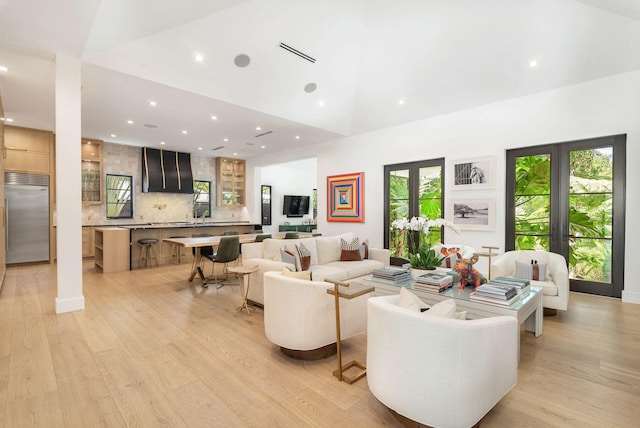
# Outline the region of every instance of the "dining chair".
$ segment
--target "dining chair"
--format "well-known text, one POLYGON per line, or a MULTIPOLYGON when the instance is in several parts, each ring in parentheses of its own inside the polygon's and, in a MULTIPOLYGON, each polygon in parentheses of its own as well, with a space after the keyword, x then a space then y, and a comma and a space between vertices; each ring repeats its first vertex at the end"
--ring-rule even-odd
MULTIPOLYGON (((227 267, 228 263, 238 260, 240 253, 240 242, 238 236, 221 237, 216 253, 204 256, 213 263, 212 272, 213 282, 219 285, 215 288, 219 289, 225 285, 231 285, 229 284, 225 284, 227 277, 227 267), (216 263, 220 263, 223 264, 223 272, 226 277, 219 282, 215 267, 216 263)), ((240 285, 239 284, 232 284, 234 285, 240 285)))

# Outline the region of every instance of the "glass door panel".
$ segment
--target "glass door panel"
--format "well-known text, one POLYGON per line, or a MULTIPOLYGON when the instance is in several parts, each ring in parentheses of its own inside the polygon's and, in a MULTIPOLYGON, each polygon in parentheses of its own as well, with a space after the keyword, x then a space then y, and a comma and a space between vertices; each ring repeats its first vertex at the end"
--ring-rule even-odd
POLYGON ((392 256, 399 257, 408 257, 407 243, 405 235, 398 230, 394 229, 390 226, 394 220, 408 217, 409 211, 409 169, 404 169, 389 172, 389 248, 392 256))
POLYGON ((551 230, 550 226, 551 220, 551 158, 550 154, 535 155, 515 157, 515 250, 526 250, 531 249, 549 251, 550 237, 551 230))
MULTIPOLYGON (((432 166, 430 167, 423 167, 419 169, 419 216, 431 219, 443 218, 442 209, 442 168, 439 166, 432 166)), ((441 238, 442 232, 441 228, 432 228, 429 238, 431 246, 441 242, 441 238)))

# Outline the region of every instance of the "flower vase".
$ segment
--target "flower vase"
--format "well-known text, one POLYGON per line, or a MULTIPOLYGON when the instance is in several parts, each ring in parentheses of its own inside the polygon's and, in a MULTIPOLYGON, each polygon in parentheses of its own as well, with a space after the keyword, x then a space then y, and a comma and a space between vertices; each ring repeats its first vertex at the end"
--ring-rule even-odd
POLYGON ((427 273, 435 273, 437 269, 432 269, 430 270, 414 268, 412 267, 410 270, 410 275, 412 280, 415 280, 420 276, 427 273))

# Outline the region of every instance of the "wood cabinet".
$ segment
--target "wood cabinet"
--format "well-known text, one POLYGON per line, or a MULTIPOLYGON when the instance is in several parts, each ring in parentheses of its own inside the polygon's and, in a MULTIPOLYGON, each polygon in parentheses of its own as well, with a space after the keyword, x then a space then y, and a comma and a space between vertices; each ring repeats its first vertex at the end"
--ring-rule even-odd
POLYGON ((5 146, 5 171, 38 174, 50 174, 52 171, 53 134, 49 131, 8 126, 5 126, 4 130, 5 146))
POLYGON ((218 157, 216 160, 216 198, 217 206, 239 207, 245 205, 246 188, 245 187, 245 161, 240 159, 234 159, 230 158, 218 157))
MULTIPOLYGON (((6 267, 5 232, 6 234, 6 213, 4 183, 4 168, 5 160, 4 158, 6 153, 4 149, 4 120, 0 120, 0 151, 3 155, 0 158, 0 291, 4 282, 6 267)), ((0 117, 4 118, 4 115, 1 96, 0 97, 0 117)))
POLYGON ((102 203, 102 150, 103 142, 98 140, 83 138, 81 144, 82 172, 81 190, 82 198, 82 203, 90 205, 94 204, 98 205, 102 203))
POLYGON ((82 258, 90 257, 94 257, 95 252, 94 251, 95 247, 94 236, 94 228, 90 226, 82 226, 82 258))
POLYGON ((130 251, 129 238, 130 234, 128 229, 116 227, 98 227, 94 229, 95 233, 95 266, 100 269, 105 273, 129 270, 130 256, 130 251))

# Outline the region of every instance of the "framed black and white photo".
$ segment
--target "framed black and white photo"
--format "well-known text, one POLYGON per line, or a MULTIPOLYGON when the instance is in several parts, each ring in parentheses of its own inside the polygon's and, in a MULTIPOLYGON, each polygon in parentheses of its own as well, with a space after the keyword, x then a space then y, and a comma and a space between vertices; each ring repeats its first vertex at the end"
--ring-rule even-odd
POLYGON ((495 157, 482 157, 480 158, 460 159, 450 161, 449 169, 451 173, 452 190, 462 190, 487 189, 495 187, 495 157))
POLYGON ((494 199, 457 199, 448 201, 448 219, 454 223, 460 230, 471 230, 490 231, 495 229, 495 203, 494 199))

